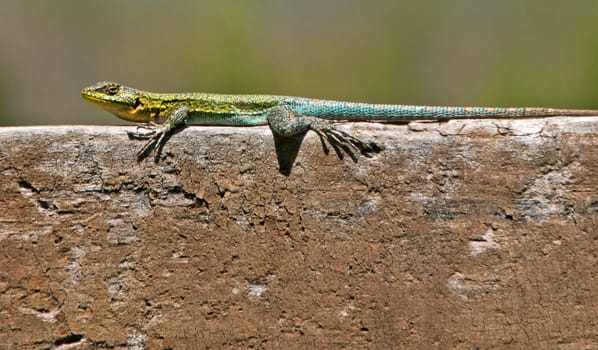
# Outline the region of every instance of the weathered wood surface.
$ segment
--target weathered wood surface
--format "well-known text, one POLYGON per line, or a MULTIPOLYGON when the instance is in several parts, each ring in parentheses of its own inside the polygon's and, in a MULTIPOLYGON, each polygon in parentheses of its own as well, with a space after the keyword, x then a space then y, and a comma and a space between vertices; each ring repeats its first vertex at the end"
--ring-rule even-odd
POLYGON ((191 127, 172 137, 157 164, 152 157, 138 162, 134 154, 143 143, 127 139, 125 131, 134 127, 54 127, 0 128, 0 348, 43 349, 114 349, 269 348, 570 349, 598 349, 598 118, 553 118, 511 121, 458 121, 404 125, 355 124, 342 127, 386 147, 370 159, 359 155, 357 162, 325 153, 317 136, 311 132, 304 138, 291 171, 279 172, 279 160, 294 152, 283 143, 275 145, 269 128, 225 128, 191 127))

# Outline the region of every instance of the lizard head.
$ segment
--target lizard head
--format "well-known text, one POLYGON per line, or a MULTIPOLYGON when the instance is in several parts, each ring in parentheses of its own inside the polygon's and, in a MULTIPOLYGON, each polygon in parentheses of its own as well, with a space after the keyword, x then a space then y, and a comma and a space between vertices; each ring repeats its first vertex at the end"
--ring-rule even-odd
POLYGON ((146 107, 148 100, 147 94, 141 91, 112 82, 100 82, 92 86, 87 87, 82 90, 82 97, 86 100, 101 107, 107 111, 112 113, 118 117, 125 120, 137 122, 146 122, 150 121, 150 109, 146 107))

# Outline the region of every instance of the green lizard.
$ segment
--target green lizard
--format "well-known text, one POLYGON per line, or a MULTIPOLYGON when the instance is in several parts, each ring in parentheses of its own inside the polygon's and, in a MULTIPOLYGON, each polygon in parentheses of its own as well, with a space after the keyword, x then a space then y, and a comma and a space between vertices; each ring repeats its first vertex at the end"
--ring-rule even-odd
POLYGON ((437 120, 491 118, 521 118, 559 116, 598 116, 598 110, 535 108, 448 107, 357 103, 273 95, 229 95, 202 93, 150 93, 111 82, 100 82, 82 90, 82 96, 88 101, 100 106, 120 118, 129 121, 147 123, 150 128, 148 132, 140 132, 130 133, 131 136, 150 139, 137 155, 142 155, 153 146, 161 145, 167 135, 177 128, 186 124, 244 126, 269 125, 274 132, 284 137, 292 136, 311 130, 330 135, 337 139, 359 145, 360 141, 334 128, 330 121, 407 122, 417 120, 437 120))

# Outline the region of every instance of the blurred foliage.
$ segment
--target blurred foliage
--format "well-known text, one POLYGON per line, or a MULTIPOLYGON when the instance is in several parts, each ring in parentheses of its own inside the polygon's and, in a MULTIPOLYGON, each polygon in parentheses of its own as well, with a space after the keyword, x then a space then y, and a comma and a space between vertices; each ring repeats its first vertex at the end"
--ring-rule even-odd
POLYGON ((164 0, 52 0, 3 0, 0 15, 0 124, 122 123, 101 110, 86 104, 80 97, 80 89, 99 80, 112 80, 150 91, 199 91, 229 93, 267 93, 385 103, 464 105, 535 105, 561 107, 598 108, 598 1, 529 0, 525 1, 428 0, 418 1, 376 0, 365 1, 351 0, 253 0, 168 1, 164 0))

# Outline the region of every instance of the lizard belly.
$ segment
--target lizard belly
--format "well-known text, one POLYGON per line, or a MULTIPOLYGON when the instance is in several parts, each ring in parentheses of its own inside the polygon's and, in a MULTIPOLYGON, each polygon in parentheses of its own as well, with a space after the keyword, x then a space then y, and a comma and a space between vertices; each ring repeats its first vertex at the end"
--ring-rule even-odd
POLYGON ((249 126, 266 125, 268 124, 266 116, 264 113, 249 114, 229 113, 211 113, 191 112, 187 120, 187 124, 196 125, 212 125, 235 126, 249 126))

